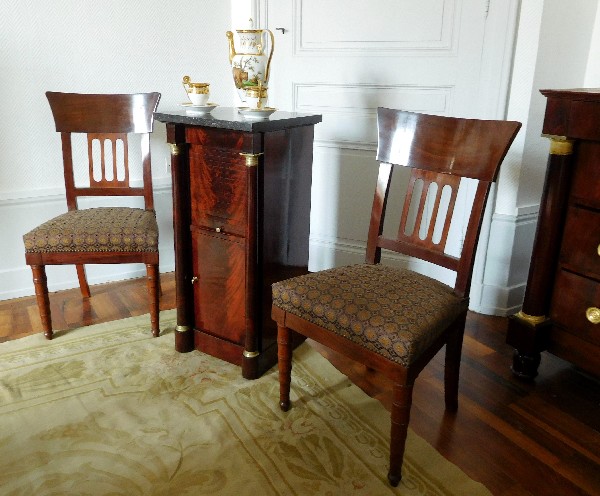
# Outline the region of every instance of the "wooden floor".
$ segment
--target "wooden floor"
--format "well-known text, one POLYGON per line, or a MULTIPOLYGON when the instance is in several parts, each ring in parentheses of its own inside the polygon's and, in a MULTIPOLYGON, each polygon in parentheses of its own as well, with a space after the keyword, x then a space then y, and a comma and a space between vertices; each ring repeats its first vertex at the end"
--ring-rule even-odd
MULTIPOLYGON (((448 459, 457 465, 472 478, 481 482, 495 495, 536 495, 545 496, 600 495, 600 384, 580 373, 568 364, 548 354, 543 355, 540 375, 534 383, 524 383, 513 377, 509 369, 512 351, 505 343, 506 319, 470 314, 464 343, 460 386, 459 409, 457 415, 445 415, 443 403, 443 360, 440 353, 423 372, 415 385, 411 427, 448 459)), ((146 287, 142 279, 92 287, 92 298, 83 301, 77 288, 50 294, 52 315, 55 329, 65 329, 147 313, 146 287)), ((16 339, 40 330, 40 322, 34 296, 0 302, 0 341, 16 339)), ((369 394, 378 399, 389 409, 391 401, 389 384, 379 375, 338 356, 312 342, 333 364, 369 394)), ((161 309, 175 308, 174 274, 162 274, 161 309)))

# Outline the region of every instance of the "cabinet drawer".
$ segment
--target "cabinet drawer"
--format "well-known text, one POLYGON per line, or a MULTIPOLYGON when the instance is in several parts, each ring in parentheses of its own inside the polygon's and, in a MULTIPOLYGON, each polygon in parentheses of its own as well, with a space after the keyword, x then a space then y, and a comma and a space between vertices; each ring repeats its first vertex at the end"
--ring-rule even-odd
POLYGON ((600 161, 600 142, 586 141, 578 141, 576 151, 576 163, 571 190, 571 202, 576 202, 591 208, 600 209, 600 189, 597 178, 600 161))
POLYGON ((593 324, 586 318, 586 309, 593 307, 600 307, 600 285, 597 281, 580 276, 564 270, 559 270, 555 282, 550 314, 551 319, 569 332, 588 342, 600 345, 600 324, 593 324))
POLYGON ((237 152, 208 147, 192 146, 190 152, 191 221, 193 225, 206 227, 213 230, 218 228, 224 231, 244 236, 245 232, 247 215, 247 168, 240 164, 240 158, 237 152))
POLYGON ((600 279, 600 212, 596 212, 591 210, 571 206, 568 210, 562 244, 560 258, 561 263, 568 265, 570 270, 600 279))
POLYGON ((218 235, 192 228, 193 274, 196 279, 193 285, 194 291, 195 328, 233 343, 242 345, 245 339, 246 327, 246 295, 245 240, 234 236, 218 235))

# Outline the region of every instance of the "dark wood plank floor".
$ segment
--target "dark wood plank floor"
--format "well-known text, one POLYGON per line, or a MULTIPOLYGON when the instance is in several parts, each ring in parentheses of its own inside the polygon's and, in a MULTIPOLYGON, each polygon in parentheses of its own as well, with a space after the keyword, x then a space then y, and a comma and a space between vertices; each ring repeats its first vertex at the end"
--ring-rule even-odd
MULTIPOLYGON (((472 314, 468 317, 461 369, 459 412, 455 415, 445 415, 443 401, 443 356, 439 354, 422 373, 415 386, 411 423, 413 429, 472 478, 485 484, 494 495, 536 495, 543 496, 600 495, 600 384, 565 362, 548 354, 543 355, 540 375, 534 383, 525 383, 514 378, 509 369, 512 351, 505 343, 506 319, 472 314)), ((67 329, 147 313, 146 287, 143 279, 93 286, 91 299, 83 300, 78 289, 52 293, 50 297, 55 329, 67 329)), ((34 296, 0 302, 0 342, 18 338, 40 331, 40 321, 34 296)), ((383 377, 310 342, 339 369, 370 395, 378 399, 389 409, 391 401, 389 384, 383 377)), ((173 274, 162 274, 161 309, 175 308, 175 287, 173 274)))

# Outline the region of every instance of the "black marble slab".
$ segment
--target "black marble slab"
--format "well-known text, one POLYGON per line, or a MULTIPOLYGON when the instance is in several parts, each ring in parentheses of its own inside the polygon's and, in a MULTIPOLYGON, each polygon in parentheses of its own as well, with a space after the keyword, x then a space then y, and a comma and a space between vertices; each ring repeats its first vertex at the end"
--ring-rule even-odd
POLYGON ((203 114, 195 113, 183 108, 163 110, 159 108, 154 114, 155 120, 166 123, 172 123, 253 132, 264 132, 281 130, 300 126, 313 125, 322 121, 322 114, 309 114, 281 111, 276 111, 267 118, 260 120, 250 120, 241 115, 235 107, 216 107, 211 113, 203 114))

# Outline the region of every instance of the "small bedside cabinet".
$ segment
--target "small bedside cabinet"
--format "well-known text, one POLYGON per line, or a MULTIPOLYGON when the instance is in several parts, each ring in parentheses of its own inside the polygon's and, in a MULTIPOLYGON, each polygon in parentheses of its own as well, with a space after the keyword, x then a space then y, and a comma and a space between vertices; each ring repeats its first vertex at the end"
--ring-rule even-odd
POLYGON ((277 362, 276 326, 271 317, 271 283, 307 272, 314 125, 322 120, 320 115, 278 112, 263 120, 247 120, 234 108, 218 107, 208 114, 194 114, 183 109, 155 113, 155 119, 166 123, 167 140, 171 147, 171 165, 173 192, 177 321, 174 347, 181 352, 199 350, 240 366, 243 377, 254 380, 277 362))

